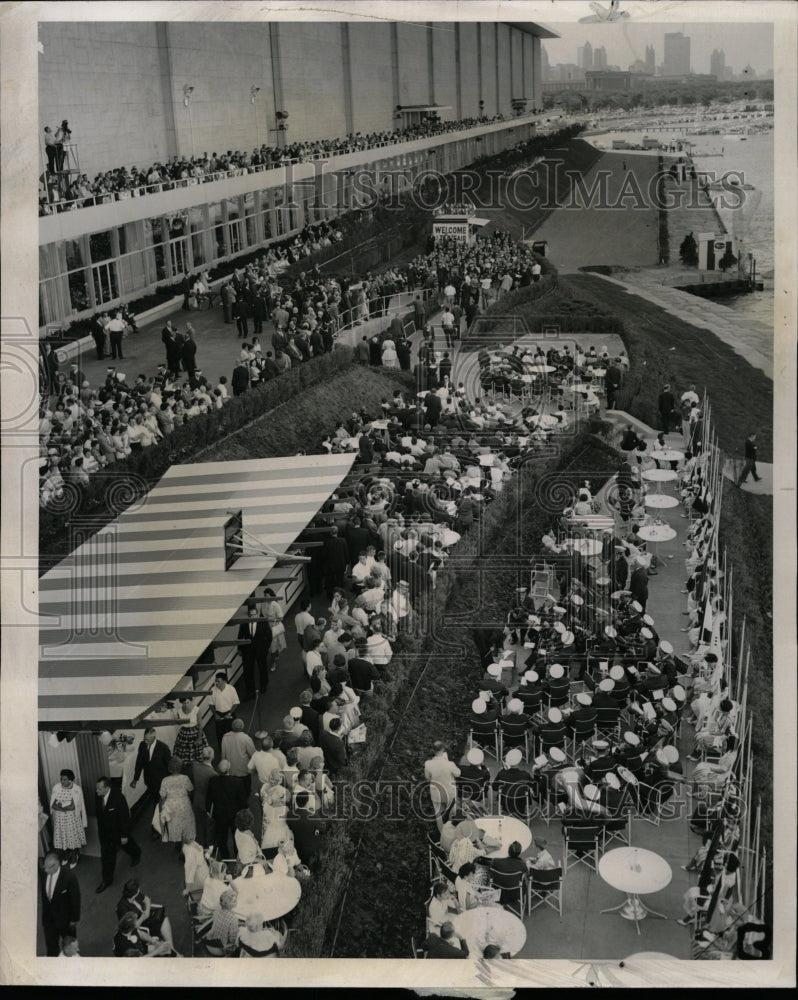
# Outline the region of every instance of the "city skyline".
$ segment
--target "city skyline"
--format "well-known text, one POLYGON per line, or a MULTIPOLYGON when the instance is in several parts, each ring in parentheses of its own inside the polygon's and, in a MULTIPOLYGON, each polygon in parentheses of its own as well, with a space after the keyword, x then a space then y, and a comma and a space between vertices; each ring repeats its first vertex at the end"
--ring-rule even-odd
POLYGON ((725 55, 725 67, 731 67, 737 75, 748 64, 760 75, 773 68, 773 25, 760 23, 740 24, 712 23, 606 24, 556 23, 550 21, 548 25, 562 37, 555 39, 547 39, 541 44, 547 53, 550 64, 579 64, 578 52, 589 42, 593 50, 602 46, 606 51, 607 65, 620 67, 623 71, 637 61, 646 63, 646 46, 653 46, 657 71, 664 61, 664 36, 680 31, 690 39, 690 59, 692 72, 700 74, 711 73, 712 50, 723 50, 725 55))

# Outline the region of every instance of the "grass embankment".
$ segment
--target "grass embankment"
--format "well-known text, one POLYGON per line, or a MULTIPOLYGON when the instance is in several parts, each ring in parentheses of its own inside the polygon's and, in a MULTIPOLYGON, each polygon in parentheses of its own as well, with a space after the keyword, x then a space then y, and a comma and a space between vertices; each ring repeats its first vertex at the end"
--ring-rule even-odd
POLYGON ((473 625, 494 627, 503 623, 518 584, 528 581, 531 558, 537 552, 541 535, 562 508, 564 490, 571 494, 587 475, 596 490, 615 467, 615 454, 592 435, 583 434, 565 455, 530 461, 488 510, 482 524, 459 543, 419 628, 391 663, 388 687, 367 707, 369 736, 363 755, 352 764, 347 786, 340 789, 351 807, 341 811, 347 822, 334 823, 322 876, 313 896, 301 901, 289 947, 293 956, 406 957, 411 936, 423 935, 424 903, 429 893, 426 833, 433 828, 423 767, 435 738, 445 741, 454 759, 465 750, 467 715, 482 671, 470 631, 473 625), (359 780, 360 813, 352 804, 353 786, 359 780))
MULTIPOLYGON (((617 286, 588 275, 559 276, 557 287, 541 298, 519 295, 512 312, 522 317, 531 330, 539 330, 544 323, 555 324, 558 312, 573 330, 609 329, 595 326, 598 319, 623 337, 632 366, 616 399, 618 407, 656 428, 657 424, 657 399, 663 385, 670 382, 677 396, 694 382, 700 395, 707 392, 711 408, 711 421, 722 451, 739 458, 746 435, 756 430, 760 461, 772 461, 773 382, 711 333, 671 316, 667 311, 617 286)), ((734 568, 733 587, 734 638, 737 642, 743 617, 746 621, 746 643, 750 651, 749 700, 753 730, 754 770, 753 783, 762 804, 762 835, 764 844, 772 844, 773 737, 772 498, 744 493, 726 481, 724 488, 720 536, 721 552, 726 549, 728 564, 734 568)))

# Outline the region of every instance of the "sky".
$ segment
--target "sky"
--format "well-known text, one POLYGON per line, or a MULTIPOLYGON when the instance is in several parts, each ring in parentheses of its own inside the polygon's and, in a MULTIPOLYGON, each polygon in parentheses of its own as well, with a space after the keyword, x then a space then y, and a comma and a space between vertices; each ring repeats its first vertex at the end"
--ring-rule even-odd
POLYGON ((606 47, 608 64, 614 64, 625 70, 637 58, 644 59, 646 44, 654 44, 656 66, 662 62, 664 48, 663 37, 666 32, 681 31, 691 39, 691 61, 693 72, 707 74, 710 70, 710 56, 714 48, 725 50, 726 62, 737 74, 749 63, 759 75, 773 66, 773 25, 763 23, 735 24, 687 22, 683 25, 672 20, 667 23, 653 23, 639 24, 621 22, 600 24, 560 23, 546 21, 547 26, 560 34, 561 38, 542 41, 551 63, 577 63, 577 49, 587 41, 594 47, 606 47))

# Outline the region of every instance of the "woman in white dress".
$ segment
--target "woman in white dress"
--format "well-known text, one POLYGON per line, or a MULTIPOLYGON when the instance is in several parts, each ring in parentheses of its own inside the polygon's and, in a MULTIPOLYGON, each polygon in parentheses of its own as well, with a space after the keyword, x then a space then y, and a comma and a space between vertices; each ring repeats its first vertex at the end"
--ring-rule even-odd
POLYGON ((62 860, 68 860, 71 868, 76 867, 80 848, 86 845, 86 835, 87 817, 82 789, 75 782, 74 771, 65 767, 60 773, 60 780, 52 789, 50 800, 50 808, 53 827, 53 847, 60 853, 62 860))
POLYGON ((263 830, 261 846, 264 851, 274 852, 283 840, 293 842, 293 836, 286 822, 288 808, 286 804, 287 794, 286 789, 281 786, 275 786, 262 792, 263 830))
POLYGON ((272 641, 270 649, 270 653, 272 660, 270 671, 276 671, 279 656, 287 647, 285 636, 285 627, 283 623, 283 617, 284 613, 274 591, 270 588, 266 588, 264 592, 264 598, 267 602, 263 610, 263 616, 268 622, 272 631, 272 641))

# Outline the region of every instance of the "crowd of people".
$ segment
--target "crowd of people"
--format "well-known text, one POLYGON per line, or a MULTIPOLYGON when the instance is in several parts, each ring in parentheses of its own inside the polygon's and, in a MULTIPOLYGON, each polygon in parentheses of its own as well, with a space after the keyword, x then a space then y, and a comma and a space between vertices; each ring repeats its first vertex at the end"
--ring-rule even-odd
MULTIPOLYGON (((767 952, 767 927, 743 919, 751 909, 740 895, 742 797, 739 758, 743 720, 724 655, 728 639, 707 457, 685 416, 685 441, 694 448, 677 461, 660 464, 649 453, 664 446, 664 431, 651 443, 627 427, 627 450, 612 488, 599 503, 585 484, 542 539, 546 587, 520 588, 501 630, 477 629, 473 637, 485 668, 467 721, 468 751, 457 765, 439 742, 424 767, 438 826, 435 873, 427 909, 427 937, 421 950, 429 957, 465 958, 469 945, 454 932, 455 915, 475 906, 504 905, 518 913, 518 885, 507 891, 507 874, 534 888, 538 868, 562 869, 539 837, 525 858, 519 843, 510 844, 505 861, 493 856, 497 846, 473 820, 498 812, 532 823, 537 818, 558 819, 565 829, 598 827, 618 832, 630 816, 658 818, 668 800, 689 790, 693 807, 690 828, 702 838, 701 848, 681 868, 698 876, 684 895, 682 925, 692 928, 692 957, 760 957, 767 952), (678 656, 647 611, 648 578, 656 564, 638 530, 650 518, 641 502, 648 488, 641 470, 676 466, 682 517, 690 520, 686 534, 685 585, 690 651, 678 656), (631 510, 607 499, 622 488, 631 495, 631 510), (604 512, 615 528, 597 528, 594 519, 604 512), (592 551, 580 552, 584 538, 601 540, 592 551), (764 946, 746 946, 751 935, 766 941, 764 946), (686 753, 678 747, 687 738, 686 753)), ((681 398, 686 414, 696 406, 694 385, 681 398)), ((505 946, 498 940, 485 946, 498 958, 505 946)))
POLYGON ((47 168, 39 179, 39 215, 45 215, 173 189, 180 186, 203 183, 277 167, 286 162, 301 162, 327 158, 448 133, 503 120, 503 116, 468 118, 456 121, 443 121, 429 114, 420 124, 368 133, 354 133, 338 138, 290 142, 277 147, 264 144, 249 152, 237 150, 187 157, 176 155, 145 168, 122 166, 96 174, 93 181, 84 173, 73 178, 63 172, 63 142, 60 128, 54 135, 49 127, 45 129, 45 144, 48 160, 47 168))
MULTIPOLYGON (((340 330, 385 315, 396 293, 416 292, 412 303, 415 331, 424 331, 424 345, 418 360, 418 378, 431 393, 450 389, 451 355, 444 357, 433 349, 425 299, 438 294, 443 308, 443 332, 451 348, 462 327, 508 289, 531 283, 540 264, 528 249, 512 242, 508 234, 500 231, 470 247, 443 240, 405 266, 367 274, 357 281, 323 276, 316 267, 291 279, 281 279, 279 261, 271 251, 234 273, 218 290, 224 325, 235 325, 242 343, 229 377, 223 374, 215 383, 201 370, 194 330, 190 321, 182 332, 169 320, 161 332, 166 357, 155 373, 140 373, 132 383, 116 364, 108 367, 104 385, 93 385, 75 361, 62 371, 50 351, 49 391, 40 408, 40 503, 45 507, 61 504, 67 485, 84 491, 94 473, 164 439, 176 427, 198 415, 222 409, 230 398, 260 385, 299 364, 333 350, 340 330), (270 350, 259 342, 267 320, 273 325, 270 350)), ((410 337, 400 316, 395 317, 386 331, 363 339, 358 350, 359 361, 375 365, 411 369, 410 337)), ((91 322, 98 360, 124 361, 124 339, 136 333, 135 319, 125 308, 99 313, 91 322)), ((190 300, 213 307, 215 295, 208 272, 185 277, 184 308, 190 309, 190 300)), ((426 404, 434 427, 436 403, 426 404)), ((479 414, 473 410, 474 428, 483 427, 479 414)), ((321 230, 309 229, 303 237, 315 238, 321 230)))

